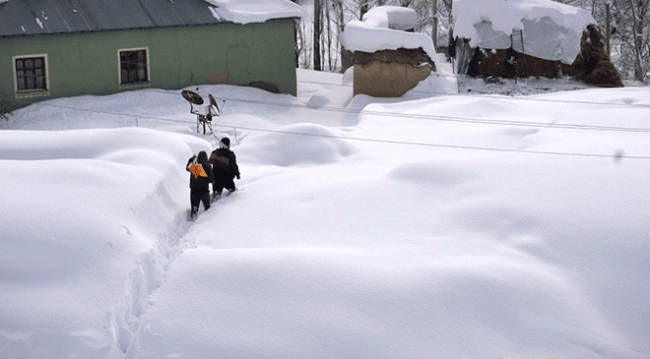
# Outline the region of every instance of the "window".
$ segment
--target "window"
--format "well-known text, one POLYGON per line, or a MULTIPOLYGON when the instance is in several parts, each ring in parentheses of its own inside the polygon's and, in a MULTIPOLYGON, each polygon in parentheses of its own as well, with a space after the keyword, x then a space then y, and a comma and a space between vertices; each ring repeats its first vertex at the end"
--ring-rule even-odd
POLYGON ((28 55, 30 56, 14 57, 15 82, 16 86, 15 88, 17 93, 30 93, 48 91, 48 84, 47 59, 47 55, 28 55))
POLYGON ((120 70, 120 84, 134 84, 145 83, 149 81, 149 77, 147 49, 132 49, 128 50, 119 50, 120 70))

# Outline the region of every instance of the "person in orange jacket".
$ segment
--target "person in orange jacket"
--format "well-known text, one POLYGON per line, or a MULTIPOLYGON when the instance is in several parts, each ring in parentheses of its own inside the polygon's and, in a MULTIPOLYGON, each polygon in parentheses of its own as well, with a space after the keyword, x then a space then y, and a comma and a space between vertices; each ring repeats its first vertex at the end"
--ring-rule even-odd
POLYGON ((210 209, 210 192, 209 185, 214 182, 213 171, 206 152, 201 150, 197 156, 193 156, 187 161, 186 170, 191 173, 190 178, 190 191, 191 213, 191 218, 193 221, 197 217, 200 204, 202 202, 205 210, 210 209))

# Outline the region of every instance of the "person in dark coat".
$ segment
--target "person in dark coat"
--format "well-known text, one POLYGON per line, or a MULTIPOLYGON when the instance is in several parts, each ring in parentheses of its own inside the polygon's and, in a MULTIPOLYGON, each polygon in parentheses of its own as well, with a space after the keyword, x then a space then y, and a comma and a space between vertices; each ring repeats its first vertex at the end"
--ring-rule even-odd
POLYGON ((206 211, 210 208, 210 194, 209 185, 214 182, 213 170, 211 164, 209 163, 207 153, 204 151, 200 151, 198 156, 193 156, 187 161, 186 170, 191 173, 190 178, 190 191, 191 213, 192 219, 196 218, 201 201, 206 211))
POLYGON ((220 140, 219 147, 211 153, 210 160, 214 170, 213 197, 213 201, 220 198, 224 188, 230 192, 237 190, 234 183, 234 178, 240 179, 240 172, 236 160, 236 156, 233 151, 230 150, 230 142, 229 138, 225 137, 220 140))

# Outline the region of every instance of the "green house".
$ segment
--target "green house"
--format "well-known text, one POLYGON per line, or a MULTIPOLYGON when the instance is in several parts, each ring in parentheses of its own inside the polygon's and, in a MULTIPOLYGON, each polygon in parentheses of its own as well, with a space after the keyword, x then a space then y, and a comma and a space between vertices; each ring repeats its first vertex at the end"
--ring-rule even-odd
POLYGON ((14 109, 45 99, 83 95, 104 95, 129 90, 145 88, 178 89, 194 85, 225 83, 235 85, 261 84, 287 94, 296 95, 296 55, 295 24, 303 8, 287 0, 0 0, 0 100, 6 109, 14 109))

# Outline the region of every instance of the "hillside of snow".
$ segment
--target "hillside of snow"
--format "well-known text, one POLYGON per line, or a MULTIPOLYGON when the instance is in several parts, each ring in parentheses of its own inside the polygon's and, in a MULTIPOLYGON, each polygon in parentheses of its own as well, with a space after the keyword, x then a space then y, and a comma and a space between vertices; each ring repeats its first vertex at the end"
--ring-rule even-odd
POLYGON ((299 70, 298 97, 227 85, 199 86, 202 97, 212 93, 222 107, 222 116, 214 121, 214 135, 196 134, 195 118, 179 91, 148 89, 107 96, 85 96, 44 101, 13 112, 8 121, 0 120, 0 356, 5 359, 318 358, 524 358, 641 359, 650 356, 650 242, 649 131, 650 87, 565 90, 577 85, 564 81, 489 84, 479 81, 460 81, 457 95, 439 95, 420 88, 394 100, 352 95, 342 75, 299 70), (230 136, 242 175, 237 191, 201 211, 197 222, 188 222, 189 176, 184 167, 191 154, 214 149, 220 136, 230 136))

